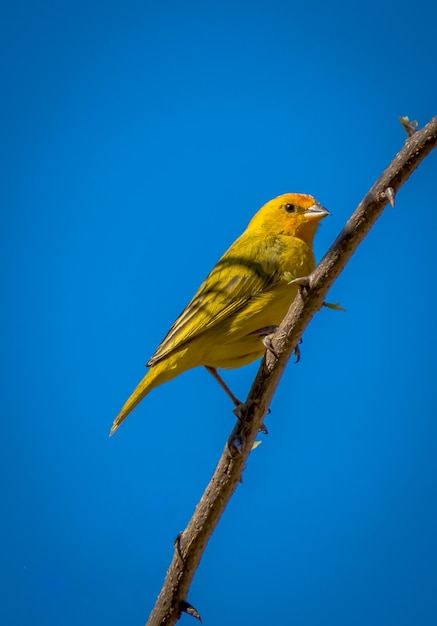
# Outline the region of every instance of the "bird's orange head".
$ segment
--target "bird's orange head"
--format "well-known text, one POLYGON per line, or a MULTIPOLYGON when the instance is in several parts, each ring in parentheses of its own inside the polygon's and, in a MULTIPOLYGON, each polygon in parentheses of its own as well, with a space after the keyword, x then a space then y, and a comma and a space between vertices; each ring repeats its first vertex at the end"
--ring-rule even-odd
POLYGON ((306 194, 288 193, 279 196, 266 203, 253 217, 248 226, 247 231, 253 234, 259 234, 286 235, 300 238, 311 246, 320 220, 331 214, 311 196, 306 194))

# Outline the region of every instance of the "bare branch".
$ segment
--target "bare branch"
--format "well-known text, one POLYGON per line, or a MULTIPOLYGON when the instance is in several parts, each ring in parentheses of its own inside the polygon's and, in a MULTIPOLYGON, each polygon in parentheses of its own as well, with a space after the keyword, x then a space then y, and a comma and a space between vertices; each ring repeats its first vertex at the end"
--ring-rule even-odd
MULTIPOLYGON (((331 247, 310 277, 308 286, 302 288, 272 340, 272 350, 268 350, 262 362, 247 399, 240 412, 241 418, 236 424, 214 473, 187 527, 176 539, 175 552, 161 591, 146 626, 168 626, 176 622, 182 612, 192 608, 186 600, 191 582, 207 543, 239 482, 246 462, 273 395, 292 352, 297 346, 302 334, 314 315, 323 305, 327 292, 342 271, 360 243, 368 233, 388 203, 393 205, 395 196, 400 187, 437 143, 437 116, 420 131, 412 132, 403 147, 360 203, 331 247)), ((193 609, 199 620, 198 612, 193 609)))

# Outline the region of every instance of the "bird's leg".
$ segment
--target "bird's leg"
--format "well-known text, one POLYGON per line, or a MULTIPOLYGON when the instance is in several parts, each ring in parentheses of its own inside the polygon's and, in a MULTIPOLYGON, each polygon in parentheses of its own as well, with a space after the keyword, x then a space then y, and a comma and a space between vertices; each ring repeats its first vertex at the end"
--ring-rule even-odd
MULTIPOLYGON (((262 337, 262 342, 268 351, 270 351, 277 360, 278 356, 272 345, 272 338, 278 327, 279 326, 270 326, 258 330, 250 334, 256 334, 262 337)), ((296 358, 296 364, 300 361, 301 354, 299 346, 302 342, 302 338, 300 338, 296 346, 293 351, 296 358)))
POLYGON ((209 366, 205 366, 206 370, 211 374, 232 401, 237 409, 244 404, 235 396, 227 385, 218 373, 215 368, 209 366))
MULTIPOLYGON (((243 407, 243 403, 235 396, 225 382, 218 373, 216 369, 212 367, 205 365, 206 370, 211 374, 232 401, 235 406, 233 412, 237 419, 241 421, 242 416, 241 409, 243 407)), ((267 429, 263 423, 260 429, 264 434, 268 434, 267 429)))
POLYGON ((303 340, 304 339, 300 338, 293 351, 294 356, 295 354, 296 359, 295 363, 298 363, 300 360, 301 356, 301 352, 299 346, 299 344, 301 344, 303 340))
POLYGON ((278 356, 274 349, 272 345, 272 338, 274 334, 278 327, 276 324, 271 326, 267 326, 252 332, 248 335, 256 335, 261 337, 262 342, 266 349, 267 350, 272 353, 275 358, 278 359, 278 356))

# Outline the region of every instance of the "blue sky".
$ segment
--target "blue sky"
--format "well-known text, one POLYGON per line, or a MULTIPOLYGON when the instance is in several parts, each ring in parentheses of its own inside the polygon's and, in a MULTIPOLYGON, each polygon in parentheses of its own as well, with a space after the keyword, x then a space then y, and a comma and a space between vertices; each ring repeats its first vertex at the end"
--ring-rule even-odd
MULTIPOLYGON (((408 115, 422 125, 437 113, 435 2, 371 2, 356 6, 343 3, 225 2, 216 3, 68 2, 12 3, 0 19, 2 60, 1 137, 2 397, 4 429, 0 444, 2 516, 2 593, 0 621, 9 625, 144 624, 162 584, 176 535, 184 528, 215 466, 234 422, 229 401, 203 369, 194 370, 153 391, 110 440, 107 435, 115 414, 144 373, 144 365, 208 271, 265 201, 287 191, 312 193, 333 215, 322 224, 314 246, 320 259, 361 198, 405 141, 396 116, 408 115)), ((388 208, 330 292, 329 300, 340 302, 348 312, 320 311, 305 333, 300 365, 290 363, 272 404, 268 436, 250 458, 243 480, 210 542, 188 596, 207 624, 388 625, 432 624, 437 621, 437 405, 435 389, 436 154, 431 154, 398 194, 396 209, 388 208)), ((254 365, 224 374, 235 393, 244 398, 258 367, 254 365)))

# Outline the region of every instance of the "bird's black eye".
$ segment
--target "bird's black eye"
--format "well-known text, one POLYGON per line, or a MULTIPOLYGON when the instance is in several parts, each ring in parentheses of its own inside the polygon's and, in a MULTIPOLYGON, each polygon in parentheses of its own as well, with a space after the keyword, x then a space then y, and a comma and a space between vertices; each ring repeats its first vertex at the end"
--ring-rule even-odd
POLYGON ((296 206, 293 204, 286 204, 284 207, 287 212, 288 213, 292 213, 296 211, 296 206))

